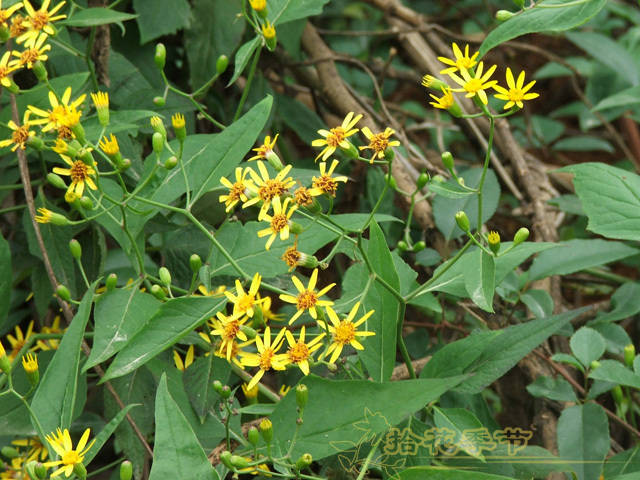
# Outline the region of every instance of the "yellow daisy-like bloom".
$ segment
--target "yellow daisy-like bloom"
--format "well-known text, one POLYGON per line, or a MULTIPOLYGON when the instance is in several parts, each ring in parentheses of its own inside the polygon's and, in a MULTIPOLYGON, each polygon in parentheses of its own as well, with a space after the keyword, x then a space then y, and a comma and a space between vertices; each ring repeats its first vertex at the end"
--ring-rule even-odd
POLYGON ((93 102, 96 109, 105 108, 109 108, 109 96, 107 92, 100 91, 95 93, 91 93, 91 97, 93 102))
POLYGON ((446 88, 442 87, 443 97, 438 97, 432 94, 429 96, 435 101, 429 103, 436 108, 447 110, 452 107, 456 103, 452 94, 451 88, 447 87, 446 88))
POLYGON ((181 371, 185 371, 194 361, 194 345, 190 345, 185 356, 184 362, 177 350, 173 349, 173 358, 177 369, 181 371))
POLYGON ((476 59, 480 52, 475 52, 470 58, 469 53, 469 44, 466 45, 464 55, 456 43, 454 41, 452 48, 455 58, 451 59, 446 57, 439 56, 438 60, 450 66, 439 72, 442 74, 448 74, 453 73, 459 70, 469 70, 477 64, 476 59))
POLYGON ((35 136, 35 131, 31 130, 31 127, 35 124, 29 119, 31 111, 26 110, 23 117, 22 125, 18 126, 13 120, 10 120, 7 125, 13 131, 11 138, 0 141, 0 148, 3 148, 13 144, 12 151, 18 150, 16 148, 26 149, 26 143, 30 136, 35 136))
POLYGON ((250 199, 243 204, 243 208, 256 204, 262 200, 263 204, 258 215, 258 220, 263 221, 273 199, 281 196, 288 192, 289 188, 295 185, 295 181, 290 177, 286 177, 292 167, 291 165, 285 166, 272 180, 269 176, 268 171, 263 161, 257 161, 257 165, 260 175, 249 169, 249 173, 253 181, 247 186, 256 196, 250 199))
POLYGON ((46 447, 40 441, 39 437, 29 437, 29 438, 13 440, 11 444, 19 448, 24 448, 28 449, 26 456, 26 462, 33 461, 40 461, 45 460, 48 456, 48 451, 46 447))
POLYGON ((248 388, 248 384, 244 383, 242 383, 241 387, 246 399, 254 399, 258 397, 259 389, 257 383, 252 389, 248 388))
POLYGON ((338 182, 347 182, 348 178, 345 176, 332 177, 333 172, 339 163, 338 160, 334 159, 328 171, 326 169, 326 162, 321 162, 319 167, 320 169, 320 177, 313 177, 312 182, 313 188, 319 189, 324 193, 333 197, 336 197, 338 182))
POLYGON ((200 285, 197 290, 203 295, 206 296, 210 296, 214 297, 223 295, 225 290, 226 290, 226 286, 223 285, 219 286, 212 290, 208 291, 206 287, 204 285, 200 285))
POLYGON ((95 441, 95 438, 87 445, 90 434, 90 429, 88 428, 85 430, 78 443, 76 449, 73 449, 73 445, 70 436, 69 431, 65 428, 63 432, 59 427, 56 432, 45 437, 47 441, 60 458, 60 460, 47 462, 43 466, 48 467, 63 465, 51 474, 51 478, 55 477, 63 473, 68 477, 72 474, 75 465, 82 463, 86 454, 90 449, 95 441))
POLYGON ((19 480, 30 480, 29 474, 24 473, 24 465, 25 461, 24 457, 19 456, 11 459, 10 464, 3 462, 2 464, 3 470, 0 474, 0 479, 19 480))
POLYGON ((299 206, 293 205, 287 210, 292 198, 287 197, 282 204, 279 197, 275 197, 272 202, 273 206, 273 215, 271 216, 265 213, 262 219, 270 223, 269 227, 258 231, 257 233, 259 238, 270 235, 265 247, 268 251, 278 234, 283 242, 289 238, 290 230, 290 218, 299 206))
POLYGON ((16 13, 11 19, 10 34, 10 38, 16 38, 25 33, 28 29, 25 24, 26 20, 22 15, 16 13))
POLYGON ((242 369, 244 369, 244 366, 241 362, 240 356, 246 353, 243 348, 255 342, 255 339, 252 339, 245 342, 239 343, 235 341, 231 341, 231 350, 230 359, 226 358, 226 350, 221 352, 220 347, 222 341, 216 342, 216 348, 214 352, 215 356, 226 359, 229 361, 232 362, 242 369))
MULTIPOLYGON (((61 319, 61 315, 56 315, 51 325, 42 327, 40 333, 47 334, 62 334, 67 330, 60 327, 61 319)), ((55 350, 59 347, 60 340, 55 338, 39 340, 35 343, 39 349, 44 351, 49 350, 55 350)))
POLYGON ((257 271, 252 279, 249 289, 246 293, 240 281, 236 279, 235 284, 237 296, 227 290, 224 293, 228 300, 232 302, 234 306, 233 311, 234 314, 245 314, 249 317, 253 317, 254 313, 254 307, 265 300, 264 299, 258 300, 257 295, 260 286, 261 276, 257 271))
POLYGON ((66 192, 77 197, 81 197, 84 191, 86 183, 92 190, 98 189, 90 175, 95 175, 96 171, 90 166, 85 163, 81 160, 72 161, 71 158, 65 155, 61 155, 61 157, 71 168, 63 168, 57 167, 53 168, 53 172, 60 175, 70 176, 71 180, 71 183, 66 192))
POLYGON ((299 264, 303 254, 297 250, 297 239, 293 246, 289 247, 282 256, 281 258, 289 267, 289 272, 293 271, 299 264))
POLYGON ((34 321, 32 320, 28 325, 27 330, 25 335, 19 326, 14 327, 15 336, 11 334, 7 334, 7 339, 11 347, 11 351, 8 356, 11 360, 15 359, 20 350, 23 348, 27 341, 33 334, 34 321))
MULTIPOLYGON (((51 49, 51 44, 44 45, 44 43, 48 38, 48 34, 42 33, 25 44, 26 49, 21 52, 13 50, 12 55, 17 57, 17 60, 13 60, 13 66, 17 65, 31 69, 34 63, 38 61, 44 62, 49 58, 45 53, 51 49)), ((28 31, 23 36, 28 34, 32 31, 28 31)))
POLYGON ((256 386, 266 371, 273 369, 276 370, 284 370, 289 362, 287 354, 276 354, 283 344, 285 329, 281 329, 272 343, 271 338, 271 334, 270 327, 266 326, 264 333, 264 340, 258 336, 255 337, 258 353, 247 353, 241 354, 241 362, 244 366, 255 367, 259 367, 258 371, 253 377, 246 388, 251 389, 256 386))
POLYGON ((116 155, 119 151, 119 145, 116 137, 111 133, 110 138, 104 137, 100 140, 99 145, 103 152, 109 156, 116 155))
MULTIPOLYGON (((328 309, 328 314, 332 324, 328 325, 329 332, 332 334, 332 343, 328 348, 325 356, 332 353, 329 363, 334 363, 346 345, 350 345, 359 350, 365 349, 356 337, 370 336, 375 335, 375 332, 365 331, 357 331, 357 327, 366 321, 374 312, 374 309, 368 312, 355 322, 353 320, 360 306, 360 302, 356 302, 345 319, 340 320, 337 314, 332 309, 328 309)), ((320 321, 319 326, 325 328, 324 324, 320 321)))
POLYGON ((246 177, 250 170, 251 169, 244 169, 241 167, 236 167, 235 172, 236 181, 232 183, 225 177, 221 177, 220 182, 229 190, 228 194, 219 196, 219 202, 225 203, 227 213, 231 211, 239 201, 247 202, 248 198, 245 193, 248 188, 249 182, 247 182, 246 177))
POLYGON ((309 188, 301 186, 294 191, 294 200, 297 205, 303 207, 307 207, 313 203, 313 197, 322 195, 324 193, 321 189, 317 188, 309 188))
POLYGON ((217 319, 214 319, 211 324, 213 328, 210 333, 221 338, 221 343, 216 351, 230 362, 233 352, 233 346, 236 338, 247 342, 246 334, 241 330, 241 326, 247 321, 248 317, 243 314, 241 315, 235 314, 228 316, 221 312, 216 313, 217 319))
POLYGON ((38 213, 35 217, 36 222, 44 224, 50 223, 53 215, 53 213, 51 210, 44 208, 38 208, 38 213))
POLYGON ((487 70, 483 76, 483 69, 484 65, 482 61, 480 61, 477 69, 473 76, 465 69, 461 69, 460 72, 462 78, 454 73, 449 73, 451 78, 463 88, 454 89, 453 91, 460 92, 467 92, 466 97, 470 98, 477 95, 486 106, 488 102, 487 96, 485 90, 490 88, 497 84, 497 81, 493 80, 489 80, 497 67, 495 64, 487 70))
POLYGON ((259 12, 265 9, 266 7, 266 0, 249 0, 252 8, 253 9, 259 12))
POLYGON ((8 88, 12 85, 10 74, 17 70, 19 70, 19 66, 13 64, 9 67, 9 59, 11 55, 11 51, 6 51, 0 60, 0 85, 8 88))
POLYGON ((65 5, 66 1, 62 1, 49 11, 48 8, 51 0, 44 0, 39 10, 34 9, 29 0, 24 0, 24 6, 28 14, 28 18, 24 22, 29 30, 17 39, 18 44, 24 41, 28 43, 35 40, 35 38, 42 33, 46 35, 54 35, 55 31, 51 24, 52 22, 66 18, 66 15, 54 15, 65 5))
POLYGON ((264 143, 260 146, 252 150, 257 154, 247 160, 251 161, 259 159, 266 159, 267 155, 272 152, 276 142, 279 135, 280 134, 276 134, 272 141, 271 137, 267 135, 264 140, 264 143))
POLYGON ((394 130, 388 127, 382 132, 374 135, 369 128, 365 126, 362 130, 363 133, 369 141, 369 146, 359 146, 360 150, 367 149, 373 150, 373 156, 371 157, 370 161, 371 165, 376 157, 379 159, 383 159, 387 148, 399 146, 400 142, 396 140, 390 141, 388 140, 395 132, 394 130))
POLYGON ((0 27, 7 27, 7 21, 13 14, 16 11, 22 7, 22 2, 15 3, 6 9, 2 9, 2 0, 0 0, 0 27))
POLYGON ((320 334, 308 343, 305 343, 305 327, 303 326, 300 333, 297 342, 291 332, 287 330, 285 334, 289 346, 287 353, 290 363, 297 365, 305 376, 309 374, 309 360, 314 352, 319 349, 322 345, 320 342, 326 334, 324 333, 320 334))
POLYGON ((525 78, 525 72, 521 71, 516 82, 510 68, 507 68, 506 73, 506 80, 509 88, 508 90, 498 84, 492 87, 500 93, 494 95, 496 98, 507 101, 503 108, 508 109, 515 105, 522 109, 523 107, 523 100, 530 100, 539 97, 539 93, 527 93, 533 86, 536 82, 535 80, 530 82, 525 86, 524 84, 525 78))
POLYGON ((275 37, 276 36, 276 32, 274 26, 268 21, 266 21, 266 23, 262 25, 261 29, 263 35, 265 39, 269 40, 275 37))
POLYGON ((71 87, 67 87, 60 99, 50 90, 48 94, 48 98, 52 109, 46 111, 35 106, 29 105, 28 109, 36 115, 43 118, 33 121, 34 124, 46 124, 42 129, 43 133, 53 129, 57 129, 65 122, 65 117, 70 110, 78 108, 85 100, 87 94, 81 94, 78 98, 71 102, 71 97, 72 91, 71 87))
POLYGON ((317 131, 324 138, 312 140, 312 146, 317 147, 324 146, 323 150, 318 155, 315 160, 321 157, 324 162, 336 151, 338 147, 349 149, 349 142, 345 139, 360 131, 354 127, 362 117, 362 113, 354 117, 354 112, 349 112, 344 119, 340 126, 332 128, 328 131, 323 129, 317 131))
POLYGON ((295 296, 285 294, 281 294, 279 298, 288 303, 296 304, 297 311, 292 317, 289 322, 290 326, 306 309, 313 319, 317 321, 317 316, 316 307, 328 307, 326 311, 331 311, 330 307, 335 302, 327 300, 320 300, 320 298, 335 286, 335 282, 329 285, 317 292, 315 290, 318 274, 318 270, 316 267, 313 271, 306 289, 301 281, 293 274, 292 281, 299 293, 295 296))
POLYGON ((28 353, 22 357, 22 361, 23 369, 28 373, 33 373, 38 371, 38 364, 37 357, 30 353, 28 353))
POLYGON ((272 300, 269 296, 261 298, 258 293, 258 301, 263 300, 259 305, 260 310, 261 308, 262 317, 265 323, 269 321, 281 321, 285 318, 283 314, 278 314, 274 313, 271 309, 272 300))

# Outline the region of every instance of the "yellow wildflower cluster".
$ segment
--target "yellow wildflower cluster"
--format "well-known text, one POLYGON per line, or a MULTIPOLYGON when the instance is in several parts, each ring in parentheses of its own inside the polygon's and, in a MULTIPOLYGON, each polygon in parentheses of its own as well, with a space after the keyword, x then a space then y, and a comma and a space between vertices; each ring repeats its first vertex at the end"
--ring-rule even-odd
POLYGON ((434 89, 442 93, 441 97, 429 94, 434 101, 429 103, 434 107, 447 110, 454 115, 459 116, 461 112, 451 92, 465 93, 465 97, 472 98, 476 97, 482 104, 487 105, 488 101, 487 90, 492 89, 496 91, 495 98, 506 101, 503 108, 507 110, 514 107, 523 108, 523 101, 537 98, 540 94, 528 91, 534 86, 535 81, 529 81, 525 86, 525 72, 523 71, 515 78, 510 68, 506 68, 506 78, 507 88, 499 85, 497 80, 490 79, 498 66, 494 65, 485 70, 484 62, 477 60, 479 51, 470 56, 469 45, 465 45, 464 54, 455 42, 452 46, 454 58, 438 57, 441 62, 448 66, 439 72, 447 75, 459 86, 454 88, 430 75, 424 75, 422 83, 425 87, 434 89))

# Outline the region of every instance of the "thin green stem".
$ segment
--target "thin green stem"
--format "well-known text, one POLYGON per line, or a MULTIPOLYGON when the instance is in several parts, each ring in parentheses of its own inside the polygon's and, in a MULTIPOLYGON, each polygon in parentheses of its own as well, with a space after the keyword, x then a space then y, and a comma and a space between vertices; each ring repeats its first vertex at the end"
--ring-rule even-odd
POLYGON ((243 108, 249 93, 251 86, 255 73, 258 62, 262 49, 262 43, 256 51, 253 58, 248 75, 247 80, 242 93, 236 112, 233 119, 234 123, 240 116, 243 108))
POLYGON ((413 379, 417 378, 416 374, 403 337, 403 321, 405 316, 406 310, 406 304, 403 300, 400 304, 400 310, 398 315, 397 324, 397 344, 400 350, 403 360, 407 367, 410 378, 413 379))
POLYGON ((385 436, 381 435, 376 441, 369 452, 363 463, 359 474, 356 480, 363 480, 368 470, 369 465, 380 443, 385 436))
POLYGON ((483 192, 483 187, 487 172, 491 154, 492 149, 494 132, 495 126, 495 121, 493 116, 489 116, 490 127, 489 130, 489 136, 487 148, 481 178, 477 188, 478 202, 478 210, 477 231, 480 232, 483 224, 482 214, 483 192))

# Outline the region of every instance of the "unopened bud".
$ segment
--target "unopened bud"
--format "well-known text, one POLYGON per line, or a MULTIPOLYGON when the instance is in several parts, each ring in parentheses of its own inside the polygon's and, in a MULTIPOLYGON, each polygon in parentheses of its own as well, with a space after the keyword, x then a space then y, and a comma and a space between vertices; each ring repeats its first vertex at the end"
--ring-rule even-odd
POLYGON ((518 8, 522 9, 524 6, 525 0, 513 0, 513 2, 518 8))
POLYGON ((273 436, 273 431, 272 422, 268 419, 264 418, 259 425, 259 429, 262 436, 266 444, 268 445, 271 443, 273 436))
POLYGON ((33 149, 38 151, 42 151, 45 147, 44 141, 39 137, 37 136, 30 136, 27 141, 26 144, 33 149))
POLYGON ((47 182, 53 186, 57 188, 66 190, 68 187, 64 181, 60 176, 52 172, 47 174, 47 182))
POLYGON ((120 480, 131 480, 132 476, 132 464, 130 461, 126 460, 121 463, 120 468, 119 476, 120 480))
POLYGON ((69 243, 69 248, 72 255, 76 260, 80 260, 82 253, 82 249, 80 243, 75 239, 71 239, 69 243))
POLYGON ((601 365, 599 361, 597 360, 593 360, 590 364, 590 369, 593 370, 597 369, 601 365))
POLYGON ((231 390, 229 386, 227 385, 223 385, 219 393, 220 395, 223 399, 227 399, 229 398, 231 394, 231 390))
POLYGON ((219 458, 220 460, 228 469, 233 470, 235 466, 231 463, 231 459, 232 455, 230 451, 224 451, 220 454, 219 458))
POLYGON ((389 147, 385 149, 384 153, 384 157, 388 162, 392 162, 394 160, 395 156, 395 151, 390 147, 389 147))
POLYGON ((526 227, 522 227, 515 233, 513 241, 513 245, 516 246, 524 242, 528 239, 529 235, 529 231, 526 227))
POLYGON ((38 462, 37 461, 34 470, 34 472, 36 476, 39 480, 43 480, 46 478, 47 474, 47 469, 42 463, 38 462))
POLYGON ((82 196, 79 201, 81 207, 85 209, 86 210, 92 210, 94 206, 93 202, 90 198, 86 196, 82 196))
POLYGON ((121 171, 124 171, 131 167, 132 163, 130 159, 126 158, 125 159, 124 158, 119 166, 119 170, 121 171))
POLYGON ((160 107, 164 106, 166 103, 166 101, 164 97, 162 96, 157 96, 152 99, 154 106, 160 107))
POLYGON ((408 250, 408 247, 407 243, 403 240, 399 240, 396 245, 397 249, 401 251, 402 252, 404 252, 408 250))
POLYGON ((195 254, 192 254, 189 260, 191 271, 195 274, 197 274, 202 266, 202 261, 199 255, 194 253, 195 254))
POLYGON ((232 455, 230 458, 230 463, 237 469, 241 469, 248 468, 249 466, 249 461, 245 458, 241 456, 236 455, 232 455))
POLYGON ((308 468, 311 464, 313 460, 312 455, 308 453, 305 453, 296 461, 295 466, 298 471, 308 468))
POLYGON ((633 344, 629 344, 624 347, 624 356, 625 364, 632 369, 635 358, 636 352, 635 347, 633 344))
POLYGON ((5 458, 10 459, 16 458, 20 456, 20 452, 16 449, 13 447, 9 446, 5 446, 0 449, 0 452, 5 458))
POLYGON ((155 64, 158 69, 163 70, 165 66, 166 60, 166 49, 163 43, 158 43, 156 46, 154 60, 155 64))
POLYGON ((429 181, 429 176, 427 172, 421 172, 416 181, 416 185, 419 190, 420 190, 426 186, 426 185, 429 181))
POLYGON ((221 393, 223 386, 223 385, 219 380, 215 380, 212 385, 213 385, 214 390, 219 394, 221 393))
POLYGON ((168 286, 167 287, 171 285, 171 275, 169 271, 166 267, 161 267, 158 272, 159 276, 160 279, 164 286, 168 286))
POLYGON ((4 24, 0 24, 0 43, 5 43, 10 37, 10 30, 5 22, 4 24))
POLYGON ((177 165, 178 161, 177 157, 172 155, 165 161, 164 166, 167 170, 171 170, 172 169, 177 165))
POLYGON ((455 215, 455 219, 457 224, 459 228, 465 232, 469 232, 470 228, 470 223, 468 218, 465 212, 463 211, 458 211, 455 215))
POLYGON ((445 90, 449 87, 446 83, 431 75, 425 75, 422 79, 422 85, 428 88, 436 91, 440 93, 443 89, 445 90))
POLYGON ((274 51, 277 44, 277 37, 275 29, 267 20, 266 22, 262 27, 262 31, 265 43, 269 51, 274 51))
POLYGON ((85 480, 87 476, 87 472, 86 468, 83 463, 79 462, 81 463, 75 463, 73 467, 73 473, 81 480, 85 480))
POLYGON ((57 286, 56 291, 57 296, 64 301, 68 302, 71 300, 71 296, 69 291, 67 287, 61 284, 57 286))
POLYGON ((112 273, 107 276, 105 283, 105 284, 107 291, 111 291, 115 289, 116 288, 118 279, 117 274, 113 273, 112 273))
POLYGON ((43 63, 39 60, 33 64, 33 68, 32 69, 37 79, 41 82, 45 82, 48 78, 48 74, 46 68, 43 63))
POLYGON ((302 410, 304 409, 307 403, 308 399, 308 390, 307 386, 303 384, 299 384, 295 389, 297 406, 302 410))
POLYGON ((508 20, 515 15, 514 14, 514 13, 507 10, 498 10, 495 15, 495 17, 498 21, 502 22, 508 20))
POLYGON ((415 243, 413 247, 413 252, 419 252, 425 249, 426 247, 426 243, 423 241, 419 241, 415 243))
POLYGON ((226 70, 228 66, 229 62, 229 60, 227 56, 223 54, 219 56, 216 62, 216 71, 218 75, 222 75, 226 70))
POLYGON ((441 157, 443 164, 449 171, 453 171, 454 167, 454 160, 453 156, 450 151, 446 151, 442 153, 441 157))
POLYGON ((166 299, 166 295, 164 291, 160 285, 154 284, 151 288, 150 290, 153 295, 160 300, 164 300, 166 299))
POLYGON ((612 396, 616 404, 619 405, 623 402, 623 398, 624 398, 621 386, 620 385, 616 385, 611 391, 612 396))
MULTIPOLYGON (((241 331, 250 339, 252 339, 256 338, 257 334, 256 330, 255 330, 251 327, 247 325, 240 325, 240 331, 241 331)), ((254 314, 255 316, 255 311, 254 314)))
POLYGON ((153 151, 158 154, 161 153, 164 147, 164 136, 160 133, 155 131, 152 137, 152 143, 153 151))
POLYGON ((385 176, 385 179, 387 183, 392 189, 396 189, 397 187, 397 183, 395 179, 389 171, 385 176))
POLYGON ((256 446, 259 442, 260 438, 260 434, 257 428, 255 427, 251 427, 248 432, 247 437, 249 442, 254 446, 256 446))
POLYGON ((302 226, 296 222, 290 222, 289 229, 292 234, 297 235, 301 234, 304 230, 302 226))
POLYGON ((487 237, 487 241, 490 249, 494 254, 497 254, 500 248, 500 237, 499 233, 495 231, 491 231, 488 235, 487 237))
POLYGON ((340 146, 340 149, 345 153, 347 157, 351 158, 355 158, 354 159, 359 157, 359 152, 357 148, 349 141, 345 140, 348 144, 347 147, 344 147, 340 146))

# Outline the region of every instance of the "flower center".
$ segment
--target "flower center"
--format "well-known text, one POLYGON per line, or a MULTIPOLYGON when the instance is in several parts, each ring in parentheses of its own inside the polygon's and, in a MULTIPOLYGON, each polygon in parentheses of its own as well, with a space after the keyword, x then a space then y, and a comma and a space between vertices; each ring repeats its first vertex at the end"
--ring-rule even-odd
POLYGON ((308 348, 306 344, 302 342, 297 342, 294 346, 290 347, 288 351, 288 355, 290 359, 293 363, 298 363, 308 359, 310 353, 308 348))
POLYGON ((274 354, 273 350, 271 348, 267 348, 260 356, 260 360, 259 367, 262 370, 266 370, 264 371, 271 369, 272 363, 272 361, 274 354))
POLYGON ((312 196, 308 193, 308 189, 304 187, 299 187, 294 193, 294 197, 296 204, 302 206, 306 206, 312 203, 312 196))
POLYGON ((80 456, 78 454, 75 450, 73 450, 66 452, 62 457, 62 461, 64 465, 74 465, 81 462, 80 456))
POLYGON ((28 126, 23 125, 16 130, 12 133, 12 140, 15 145, 23 145, 27 141, 29 137, 29 133, 28 126))
POLYGON ((337 189, 337 182, 330 175, 324 175, 320 177, 314 177, 313 182, 313 186, 320 189, 324 192, 329 194, 335 197, 337 189))
POLYGON ((233 340, 240 329, 240 326, 237 320, 235 320, 228 323, 224 326, 224 334, 223 336, 225 340, 229 341, 233 340))
POLYGON ((79 182, 83 181, 87 178, 88 174, 88 169, 86 164, 80 160, 76 160, 73 164, 70 170, 70 176, 73 182, 79 182))
POLYGON ((340 126, 330 129, 330 133, 326 139, 328 146, 336 148, 340 146, 339 145, 345 138, 345 130, 340 126))
POLYGON ((289 267, 296 267, 301 257, 301 253, 297 250, 295 246, 291 246, 284 253, 282 258, 289 267))
POLYGON ((23 65, 33 63, 37 60, 40 53, 38 50, 39 49, 31 48, 22 52, 20 59, 20 61, 23 65))
POLYGON ((8 68, 6 67, 0 67, 0 79, 7 77, 9 74, 10 73, 8 68))
POLYGON ((240 199, 243 194, 245 190, 245 188, 244 184, 240 182, 235 182, 229 192, 229 199, 232 201, 240 199))
POLYGON ((64 125, 60 125, 58 128, 58 139, 64 139, 69 140, 74 137, 71 130, 69 126, 64 125))
POLYGON ((271 200, 275 197, 281 195, 287 190, 283 182, 276 180, 267 180, 262 187, 259 188, 258 194, 262 200, 266 202, 271 200))
POLYGON ((238 305, 238 310, 242 312, 244 312, 248 310, 253 306, 255 302, 255 298, 254 296, 249 294, 245 294, 239 298, 237 305, 238 305))
POLYGON ((517 89, 510 89, 508 92, 508 96, 510 101, 515 101, 513 102, 522 101, 524 97, 524 93, 521 89, 515 88, 517 89))
POLYGON ((20 15, 15 15, 12 19, 10 30, 10 34, 13 39, 21 35, 28 30, 23 24, 24 18, 20 15))
POLYGON ((343 320, 335 329, 333 336, 335 341, 343 345, 349 344, 355 337, 355 326, 350 321, 343 320))
POLYGON ((311 290, 306 290, 302 292, 297 296, 297 309, 300 310, 309 309, 315 306, 317 302, 318 298, 315 292, 311 290))
POLYGON ((467 92, 471 93, 475 93, 483 89, 482 86, 482 82, 481 80, 476 78, 471 78, 464 86, 464 88, 467 92))
POLYGON ((38 10, 35 14, 31 21, 34 30, 41 30, 48 24, 49 20, 49 15, 47 11, 38 10))
POLYGON ((286 216, 282 214, 277 214, 272 217, 271 224, 271 228, 273 232, 278 233, 288 225, 288 220, 286 216))
POLYGON ((370 142, 370 147, 376 152, 383 152, 387 149, 389 142, 387 138, 383 132, 378 134, 374 135, 370 142))
POLYGON ((468 70, 473 67, 476 63, 475 61, 470 58, 466 57, 462 57, 462 58, 457 59, 456 65, 461 69, 463 68, 468 70))

